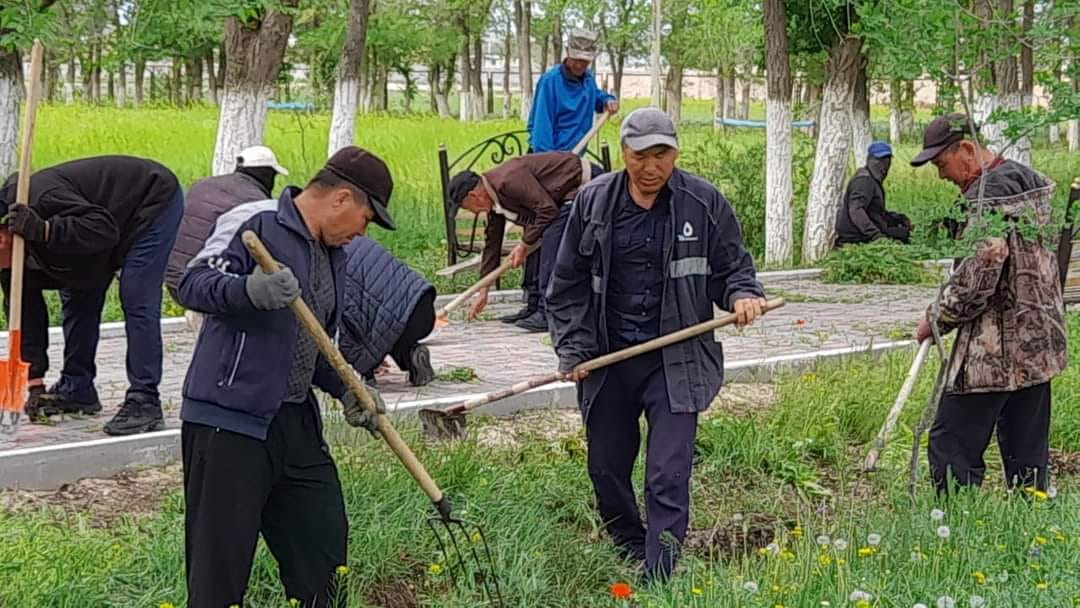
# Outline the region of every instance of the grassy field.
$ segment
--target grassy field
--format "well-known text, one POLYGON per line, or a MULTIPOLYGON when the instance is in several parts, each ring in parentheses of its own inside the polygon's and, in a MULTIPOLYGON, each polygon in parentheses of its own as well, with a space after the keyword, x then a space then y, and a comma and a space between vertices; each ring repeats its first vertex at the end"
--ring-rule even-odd
MULTIPOLYGON (((405 425, 404 435, 465 515, 485 525, 509 606, 557 608, 795 607, 980 605, 1060 608, 1080 603, 1080 501, 1075 493, 1080 472, 1080 374, 1074 366, 1056 381, 1052 446, 1055 452, 1054 498, 1005 494, 996 451, 990 450, 987 488, 938 501, 928 486, 924 454, 917 495, 911 500, 906 491, 910 427, 919 416, 933 373, 925 373, 876 474, 864 476, 856 470, 908 368, 910 351, 873 360, 858 358, 783 378, 775 387, 734 387, 699 425, 688 554, 676 579, 668 586, 642 587, 629 564, 618 561, 593 513, 581 428, 575 412, 539 414, 515 421, 475 418, 470 440, 449 446, 424 444, 414 426, 405 425), (628 583, 634 598, 620 601, 610 596, 612 584, 628 583), (940 521, 930 516, 933 508, 945 511, 940 521), (936 603, 947 595, 956 604, 936 603)), ((50 509, 39 505, 0 514, 0 606, 181 606, 184 601, 182 499, 173 480, 161 503, 143 500, 124 502, 125 490, 113 497, 123 515, 84 497, 50 509)), ((352 607, 483 606, 470 590, 451 589, 424 522, 430 505, 386 449, 348 428, 328 430, 340 470, 351 528, 348 582, 352 607)), ((250 587, 250 606, 285 606, 274 563, 260 545, 250 587)), ((1080 315, 1070 316, 1072 358, 1080 356, 1080 315)))

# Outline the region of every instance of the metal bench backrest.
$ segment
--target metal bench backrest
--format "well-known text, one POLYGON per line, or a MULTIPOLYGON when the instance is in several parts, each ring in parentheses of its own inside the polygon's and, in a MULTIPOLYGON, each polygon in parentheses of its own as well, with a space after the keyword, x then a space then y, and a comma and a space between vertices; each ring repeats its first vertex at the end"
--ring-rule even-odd
POLYGON ((1079 232, 1075 225, 1074 210, 1074 203, 1080 199, 1080 177, 1072 183, 1065 213, 1064 224, 1059 238, 1057 254, 1060 278, 1063 289, 1063 299, 1066 304, 1080 303, 1080 242, 1077 238, 1079 232))
MULTIPOLYGON (((449 199, 448 186, 451 176, 461 171, 472 170, 478 172, 494 167, 508 159, 528 153, 528 131, 521 130, 499 134, 470 147, 451 161, 446 144, 440 144, 438 151, 439 160, 441 189, 447 240, 448 256, 448 265, 456 264, 459 257, 479 253, 477 242, 479 217, 473 217, 468 244, 461 243, 458 238, 456 214, 451 214, 451 203, 449 199)), ((608 144, 605 140, 601 143, 599 155, 587 149, 586 156, 603 167, 606 172, 611 170, 610 152, 608 144)))

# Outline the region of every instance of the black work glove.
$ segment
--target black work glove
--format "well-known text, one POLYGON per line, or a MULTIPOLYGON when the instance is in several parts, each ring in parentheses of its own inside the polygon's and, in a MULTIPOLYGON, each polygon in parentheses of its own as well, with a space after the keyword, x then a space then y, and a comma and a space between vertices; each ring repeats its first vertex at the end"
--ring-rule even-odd
MULTIPOLYGON (((366 410, 352 391, 348 391, 341 399, 346 422, 351 426, 368 430, 377 440, 383 438, 376 425, 376 418, 366 410)), ((370 384, 365 383, 366 390, 371 397, 379 414, 385 414, 386 410, 385 403, 377 389, 370 384)))
POLYGON ((43 242, 47 240, 48 223, 27 205, 19 204, 11 204, 9 208, 7 222, 12 232, 21 236, 27 241, 38 242, 43 242))

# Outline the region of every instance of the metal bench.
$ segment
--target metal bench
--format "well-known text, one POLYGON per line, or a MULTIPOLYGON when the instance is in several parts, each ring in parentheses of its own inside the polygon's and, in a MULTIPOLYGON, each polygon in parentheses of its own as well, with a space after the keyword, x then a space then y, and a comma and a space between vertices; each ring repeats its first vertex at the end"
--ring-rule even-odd
POLYGON ((1080 233, 1075 224, 1073 204, 1080 198, 1080 177, 1073 181, 1065 213, 1064 224, 1059 238, 1058 253, 1059 272, 1063 289, 1063 299, 1065 304, 1073 304, 1080 303, 1080 237, 1080 233))
MULTIPOLYGON (((446 144, 440 144, 438 151, 441 187, 447 243, 447 266, 436 273, 440 276, 452 276, 479 268, 483 242, 479 238, 480 218, 464 211, 452 215, 448 191, 448 185, 452 175, 465 170, 482 171, 495 166, 513 157, 528 153, 527 139, 529 131, 521 130, 499 134, 470 147, 451 161, 446 144), (463 239, 459 233, 459 215, 465 224, 472 223, 466 230, 467 238, 463 239)), ((601 141, 599 155, 587 149, 585 155, 607 171, 611 170, 610 150, 606 141, 601 141)), ((518 243, 505 238, 503 245, 503 254, 507 253, 518 243)), ((508 222, 507 234, 511 231, 512 224, 508 222)))

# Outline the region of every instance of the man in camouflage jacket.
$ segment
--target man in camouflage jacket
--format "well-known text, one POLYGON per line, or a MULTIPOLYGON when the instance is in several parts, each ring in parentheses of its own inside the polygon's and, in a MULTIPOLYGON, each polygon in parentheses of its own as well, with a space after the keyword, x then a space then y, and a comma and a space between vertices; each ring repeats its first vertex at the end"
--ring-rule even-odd
MULTIPOLYGON (((1047 488, 1048 445, 1051 405, 1050 380, 1066 367, 1066 331, 1063 316, 1063 304, 1052 235, 1048 230, 1055 183, 1026 166, 994 155, 972 138, 966 115, 951 114, 932 121, 925 132, 923 151, 911 162, 915 167, 931 161, 938 169, 939 176, 960 186, 970 220, 977 216, 1003 220, 1005 231, 988 230, 988 236, 978 241, 974 253, 957 263, 941 297, 936 326, 941 334, 957 330, 955 350, 948 364, 945 392, 929 436, 929 459, 933 480, 940 492, 948 489, 949 477, 958 485, 980 485, 986 472, 983 455, 995 427, 1008 484, 1044 492, 1047 488)), ((932 337, 929 309, 916 334, 919 341, 932 337)), ((970 230, 978 223, 969 221, 965 229, 970 230)))

